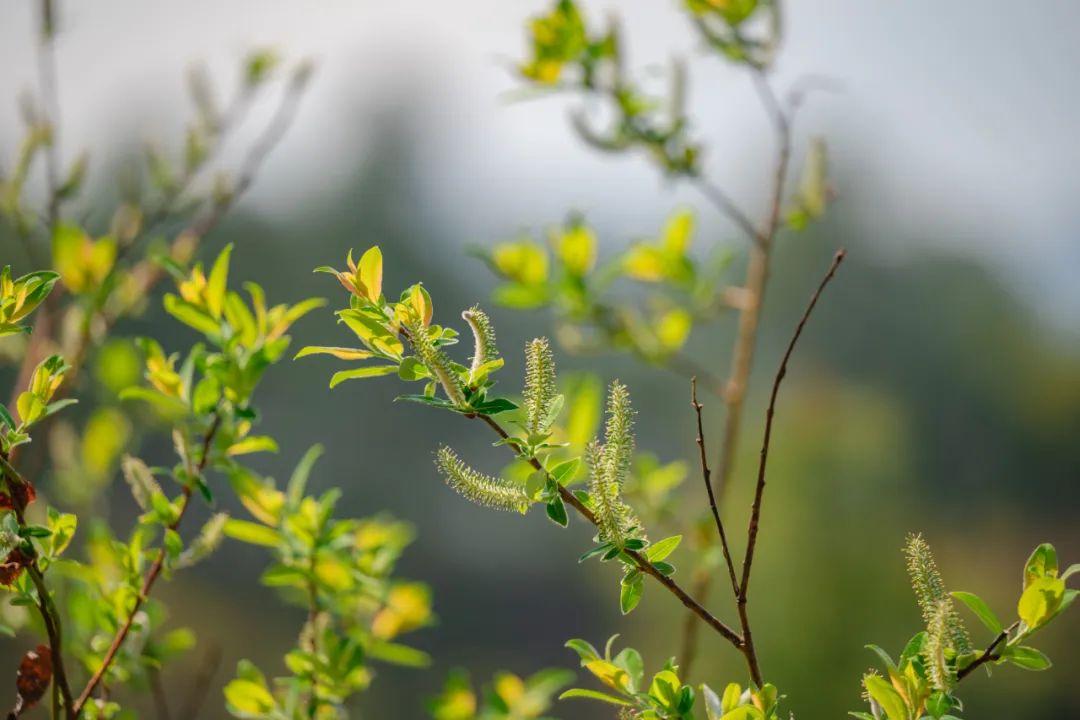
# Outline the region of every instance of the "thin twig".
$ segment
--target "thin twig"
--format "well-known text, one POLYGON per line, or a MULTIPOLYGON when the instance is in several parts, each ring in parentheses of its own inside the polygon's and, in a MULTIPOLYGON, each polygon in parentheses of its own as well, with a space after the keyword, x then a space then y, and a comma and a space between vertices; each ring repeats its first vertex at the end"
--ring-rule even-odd
MULTIPOLYGON (((706 623, 737 648, 741 648, 744 642, 737 632, 714 616, 672 579, 662 573, 641 553, 631 550, 624 550, 625 554, 630 557, 641 571, 651 576, 678 598, 683 605, 706 623)), ((571 492, 560 483, 556 483, 561 499, 576 510, 584 518, 595 526, 597 522, 595 515, 571 492)), ((475 415, 469 417, 480 418, 504 440, 510 439, 509 435, 494 419, 487 415, 475 415)), ((534 457, 527 457, 527 461, 535 469, 546 473, 546 468, 534 457)), ((519 449, 511 446, 511 451, 517 453, 519 449)))
POLYGON ((748 592, 761 517, 763 496, 766 484, 766 470, 776 404, 780 386, 787 373, 788 364, 797 343, 822 293, 834 276, 845 255, 845 250, 841 248, 835 254, 829 268, 811 298, 788 345, 774 379, 766 415, 766 421, 755 491, 747 533, 747 543, 739 586, 738 606, 745 644, 744 651, 752 671, 760 677, 760 672, 746 608, 748 592))
POLYGON ((983 664, 997 660, 1001 657, 997 652, 998 647, 1007 640, 1010 634, 1018 625, 1019 621, 1007 628, 1003 629, 987 647, 973 662, 957 672, 957 682, 962 680, 983 664))
MULTIPOLYGON (((166 550, 162 547, 145 577, 139 593, 124 623, 117 632, 109 646, 98 669, 87 683, 74 705, 75 717, 80 712, 104 677, 130 632, 134 619, 142 605, 149 596, 153 586, 164 568, 166 550)), ((203 439, 201 454, 197 464, 188 463, 192 478, 197 477, 204 471, 209 460, 210 448, 213 438, 220 426, 221 415, 216 413, 203 439)), ((171 530, 175 530, 183 519, 189 506, 194 487, 190 482, 183 487, 180 508, 176 519, 167 527, 171 530)))
MULTIPOLYGON (((72 693, 63 660, 62 626, 60 616, 53 602, 36 557, 32 557, 25 568, 38 594, 38 607, 49 641, 54 673, 55 687, 59 692, 68 718, 75 718, 76 714, 72 712, 72 693)), ((6 476, 9 483, 26 486, 30 483, 21 476, 4 455, 0 452, 0 477, 6 476)), ((27 525, 20 499, 12 492, 13 509, 18 526, 23 527, 27 525)))
POLYGON ((708 465, 707 456, 707 450, 704 436, 702 414, 702 406, 697 397, 697 378, 693 377, 691 381, 691 404, 695 411, 697 427, 697 435, 696 442, 699 448, 700 461, 704 485, 707 491, 710 507, 721 543, 723 556, 728 569, 733 595, 737 598, 740 593, 736 573, 723 523, 720 514, 711 480, 711 472, 708 465))
MULTIPOLYGON (((781 225, 781 214, 791 155, 791 124, 768 84, 764 71, 755 70, 753 74, 755 85, 762 97, 762 102, 776 128, 778 151, 768 216, 763 229, 753 234, 755 241, 751 247, 744 286, 749 299, 740 311, 729 375, 723 391, 727 412, 718 458, 715 487, 717 495, 722 498, 731 482, 741 435, 745 398, 751 375, 758 334, 760 315, 764 300, 775 241, 781 225)), ((689 675, 689 663, 684 663, 683 670, 689 675)), ((684 643, 680 656, 686 653, 687 647, 684 643)))
POLYGON ((704 176, 694 175, 689 177, 691 183, 718 210, 736 224, 754 243, 759 245, 767 242, 767 238, 756 228, 754 224, 735 202, 721 189, 704 176))

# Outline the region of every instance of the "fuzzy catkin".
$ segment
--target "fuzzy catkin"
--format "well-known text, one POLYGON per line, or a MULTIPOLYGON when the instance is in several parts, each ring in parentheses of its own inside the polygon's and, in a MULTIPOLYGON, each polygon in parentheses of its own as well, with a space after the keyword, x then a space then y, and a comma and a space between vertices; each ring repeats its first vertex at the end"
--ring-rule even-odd
POLYGON ((958 654, 970 653, 972 648, 969 636, 961 621, 949 596, 929 546, 919 533, 909 536, 904 548, 910 580, 925 622, 929 627, 939 613, 945 613, 939 618, 944 624, 945 632, 943 636, 958 654))
POLYGON ((494 328, 487 314, 475 305, 473 307, 463 312, 462 317, 469 325, 474 338, 474 351, 470 367, 469 380, 470 384, 476 382, 478 372, 483 365, 498 357, 494 328))
POLYGON ((417 322, 408 326, 410 342, 417 356, 424 365, 437 379, 444 390, 449 400, 457 406, 462 407, 466 405, 465 390, 462 380, 454 370, 450 359, 445 352, 436 346, 423 325, 417 322))
POLYGON ((530 434, 539 434, 543 432, 549 408, 557 393, 555 363, 549 343, 546 338, 540 337, 529 342, 526 347, 526 379, 523 393, 526 416, 526 428, 530 434))
POLYGON ((587 449, 586 459, 590 470, 589 490, 594 503, 600 539, 620 546, 624 544, 631 532, 639 528, 640 523, 629 506, 622 500, 622 488, 628 473, 634 448, 633 423, 633 413, 626 387, 616 381, 611 384, 607 408, 608 418, 605 429, 604 444, 594 439, 587 449))
POLYGON ((936 602, 933 609, 930 620, 927 625, 927 638, 923 653, 929 677, 935 688, 947 693, 953 685, 953 673, 946 660, 945 651, 950 639, 950 615, 954 612, 951 603, 947 598, 936 602))
POLYGON ((525 513, 530 501, 523 488, 494 477, 483 474, 467 466, 452 449, 443 445, 436 454, 436 464, 448 485, 464 497, 477 504, 499 510, 525 513))

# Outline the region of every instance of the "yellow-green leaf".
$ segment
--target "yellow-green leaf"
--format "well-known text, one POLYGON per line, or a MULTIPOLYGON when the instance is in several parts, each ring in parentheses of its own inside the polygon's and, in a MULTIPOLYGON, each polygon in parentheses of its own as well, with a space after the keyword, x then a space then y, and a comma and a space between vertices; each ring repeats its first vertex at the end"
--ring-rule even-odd
POLYGON ((253 522, 229 518, 225 523, 224 530, 225 535, 242 542, 269 547, 277 547, 282 541, 282 536, 276 529, 253 522))
POLYGON ((383 259, 379 246, 374 246, 366 251, 360 259, 357 268, 357 287, 370 301, 376 302, 382 293, 383 259))
POLYGON ((1032 582, 1022 594, 1018 604, 1017 612, 1020 618, 1031 628, 1037 627, 1051 617, 1061 603, 1065 590, 1065 584, 1062 579, 1053 577, 1042 577, 1032 582))
POLYGON ((230 259, 233 245, 229 244, 224 248, 215 261, 207 281, 207 307, 212 317, 216 320, 220 319, 224 306, 230 259))

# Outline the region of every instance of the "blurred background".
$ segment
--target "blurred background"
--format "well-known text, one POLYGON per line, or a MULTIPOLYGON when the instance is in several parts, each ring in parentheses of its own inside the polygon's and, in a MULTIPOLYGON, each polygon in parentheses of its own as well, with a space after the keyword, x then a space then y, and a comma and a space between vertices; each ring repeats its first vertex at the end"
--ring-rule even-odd
MULTIPOLYGON (((780 400, 752 613, 764 669, 798 717, 839 717, 860 706, 858 677, 876 660, 862 645, 871 641, 896 652, 920 624, 899 551, 907 531, 924 532, 951 587, 979 592, 1003 616, 1013 611, 1022 565, 1035 543, 1053 541, 1064 564, 1080 560, 1080 221, 1075 66, 1080 4, 1042 2, 1020 9, 1001 0, 889 3, 825 0, 790 4, 775 83, 781 90, 805 75, 826 75, 836 90, 814 95, 799 115, 798 148, 813 134, 828 138, 835 202, 825 220, 779 241, 733 488, 725 500, 728 523, 743 528, 769 383, 794 323, 837 246, 847 246, 849 258, 811 323, 780 400)), ((689 188, 663 180, 640 156, 605 156, 585 147, 569 128, 562 99, 518 101, 510 65, 525 54, 525 19, 547 8, 536 0, 440 3, 102 0, 62 4, 57 49, 62 154, 93 148, 86 215, 109 217, 124 167, 150 137, 177 154, 190 111, 183 76, 201 62, 225 94, 238 80, 237 66, 251 47, 272 46, 289 58, 313 57, 317 69, 292 127, 239 207, 209 236, 204 255, 234 241, 234 275, 261 282, 276 302, 322 294, 340 302, 340 287, 310 268, 341 263, 347 249, 382 245, 390 293, 422 279, 435 297, 437 317, 452 323, 460 309, 487 300, 495 282, 485 267, 462 251, 544 228, 579 210, 598 231, 603 255, 656 232, 674 207, 697 210, 696 253, 724 243, 738 254, 727 281, 739 282, 745 249, 735 229, 689 188)), ((265 432, 281 439, 281 452, 256 464, 281 479, 311 443, 327 445, 313 482, 344 489, 341 511, 363 515, 385 510, 418 526, 400 573, 432 584, 439 623, 413 639, 436 658, 430 671, 386 668, 357 707, 362 718, 419 718, 450 667, 467 667, 478 681, 500 667, 524 674, 546 666, 577 666, 563 640, 581 636, 599 644, 616 631, 655 668, 677 650, 682 614, 675 600, 649 585, 642 606, 625 620, 618 614, 616 569, 575 563, 591 536, 578 522, 560 533, 535 510, 522 520, 463 502, 437 479, 429 454, 443 441, 492 473, 502 461, 469 423, 393 399, 400 389, 392 379, 349 383, 331 394, 326 382, 338 363, 316 359, 275 367, 259 392, 265 432)), ((689 105, 697 133, 707 141, 706 172, 758 218, 765 212, 775 140, 746 75, 703 52, 677 2, 585 2, 590 17, 622 16, 631 63, 646 73, 678 54, 690 62, 689 105)), ((219 686, 243 656, 274 672, 303 617, 270 600, 256 582, 265 561, 259 549, 227 544, 202 572, 183 573, 161 590, 175 618, 223 649, 219 686)), ((1080 619, 1072 612, 1040 641, 1056 668, 1043 674, 1006 669, 965 687, 966 717, 1048 719, 1080 716, 1080 619)), ((640 409, 639 445, 667 461, 696 462, 687 382, 619 355, 578 358, 559 352, 560 365, 623 379, 640 409)), ((21 136, 17 97, 35 86, 35 16, 30 2, 6 2, 0 16, 0 152, 9 163, 21 136)), ((492 312, 508 364, 503 378, 521 377, 520 344, 551 329, 547 313, 492 312)), ((733 321, 697 328, 687 351, 721 377, 728 369, 733 321)), ((718 686, 744 677, 741 658, 706 633, 694 679, 718 686)), ((169 351, 185 348, 192 336, 152 303, 144 317, 120 326, 120 335, 153 334, 169 351)), ((343 338, 325 311, 298 324, 294 344, 335 344, 343 338)), ((106 492, 101 510, 122 526, 135 509, 122 482, 106 492)), ((197 649, 164 679, 180 695, 205 656, 197 649)), ((607 717, 603 707, 567 700, 552 713, 565 719, 607 717)), ((272 112, 267 102, 236 133, 240 149, 272 112)), ((0 261, 29 270, 7 230, 0 238, 0 261)), ((723 419, 720 403, 705 398, 706 429, 718 442, 723 419)), ((141 453, 151 462, 168 457, 168 438, 150 438, 141 453)), ((0 657, 17 657, 16 642, 1 639, 0 657)), ((706 503, 693 472, 684 491, 706 503)), ((711 608, 733 621, 716 592, 711 608)), ((0 376, 7 388, 14 372, 5 360, 0 376)), ((216 689, 205 716, 219 716, 216 689)))

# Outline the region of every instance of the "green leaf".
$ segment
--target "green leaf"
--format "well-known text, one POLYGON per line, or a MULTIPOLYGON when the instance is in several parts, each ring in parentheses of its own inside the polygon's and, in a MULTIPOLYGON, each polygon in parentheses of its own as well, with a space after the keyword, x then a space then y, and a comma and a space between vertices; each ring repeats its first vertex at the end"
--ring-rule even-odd
POLYGON ((176 319, 194 329, 209 336, 217 336, 221 329, 219 323, 213 318, 205 313, 201 309, 173 294, 166 294, 163 301, 165 310, 176 319))
POLYGON ((385 366, 371 366, 338 372, 333 375, 330 382, 330 388, 333 388, 342 383, 348 380, 382 376, 398 372, 398 366, 394 365, 387 365, 385 366))
POLYGON ((744 705, 736 708, 722 716, 720 720, 766 720, 764 713, 756 707, 751 705, 744 705))
POLYGON ((275 700, 265 685, 250 680, 238 679, 230 682, 224 689, 225 700, 231 712, 243 713, 240 717, 261 717, 267 715, 275 708, 275 700))
POLYGON ((581 639, 571 639, 566 642, 564 646, 576 652, 583 662, 590 662, 600 659, 600 655, 594 646, 586 641, 581 639))
POLYGON ((546 504, 546 513, 548 518, 561 527, 567 527, 568 523, 568 518, 564 503, 561 498, 556 497, 546 504))
POLYGON ((231 457, 259 452, 269 452, 276 453, 280 449, 277 443, 272 437, 266 436, 251 436, 238 441, 230 446, 226 451, 226 455, 231 457))
POLYGON ((1060 576, 1063 581, 1067 579, 1074 574, 1080 572, 1080 563, 1076 563, 1069 566, 1060 576))
POLYGON ((514 410, 518 408, 516 404, 505 398, 494 398, 472 406, 475 411, 483 415, 494 415, 500 413, 514 410))
POLYGON ((616 705, 625 706, 632 706, 632 703, 620 698, 601 692, 589 689, 578 688, 574 688, 565 691, 559 696, 559 700, 574 698, 582 698, 596 700, 616 705))
POLYGON ((877 675, 868 675, 864 677, 863 683, 868 693, 882 708, 885 712, 888 720, 908 720, 907 707, 902 698, 888 681, 877 675))
POLYGON ((668 557, 679 545, 682 539, 682 535, 676 535, 665 538, 649 546, 645 551, 646 557, 652 562, 656 562, 661 561, 668 557))
POLYGON ((960 591, 951 592, 952 597, 962 602, 973 612, 992 633, 999 634, 1003 631, 1003 625, 986 603, 979 597, 972 593, 960 591))
POLYGON ((429 654, 418 649, 395 643, 374 640, 366 648, 367 657, 400 666, 415 668, 427 668, 431 663, 431 658, 429 654))
POLYGON ((138 386, 123 389, 119 394, 120 400, 140 400, 148 402, 153 405, 163 414, 167 416, 182 415, 186 413, 188 409, 184 403, 177 398, 165 395, 149 388, 138 386))
POLYGON ((409 394, 400 395, 395 398, 395 402, 400 401, 414 402, 428 405, 442 409, 457 410, 457 408, 453 403, 443 399, 426 395, 409 394))
POLYGON ((719 696, 710 687, 703 683, 699 686, 702 696, 704 697, 707 720, 720 720, 723 714, 721 702, 719 696))
POLYGON ((426 366, 414 357, 408 357, 403 360, 398 369, 399 376, 402 380, 409 381, 416 381, 426 379, 432 377, 426 366))
POLYGON ((1065 590, 1065 584, 1063 580, 1053 577, 1045 576, 1031 582, 1023 592, 1018 603, 1017 611, 1020 618, 1031 628, 1038 627, 1051 617, 1061 603, 1065 590))
POLYGON ((1056 550, 1052 544, 1044 543, 1036 547, 1025 565, 1024 578, 1024 586, 1025 590, 1035 581, 1047 576, 1056 577, 1058 573, 1058 566, 1056 550))
POLYGON ((10 414, 7 408, 2 404, 0 404, 0 422, 6 425, 8 429, 13 430, 19 426, 17 424, 10 414))
POLYGON ((357 264, 357 271, 358 288, 370 301, 376 302, 382 292, 383 266, 383 258, 379 246, 373 246, 364 253, 357 264))
POLYGON ((897 667, 889 654, 885 650, 878 646, 873 644, 868 644, 865 647, 875 653, 882 661, 887 669, 892 673, 897 673, 897 667))
POLYGON ((294 356, 294 360, 313 355, 322 354, 330 355, 343 360, 359 360, 368 359, 374 357, 374 353, 368 350, 353 348, 326 346, 308 346, 303 348, 294 356))
POLYGON ((583 554, 579 557, 578 562, 580 563, 597 555, 600 555, 608 552, 613 549, 613 545, 609 541, 596 546, 583 554))
POLYGON ((1027 646, 1014 646, 1008 648, 1002 655, 1004 659, 1021 668, 1034 671, 1038 671, 1045 670, 1051 667, 1051 661, 1047 656, 1035 648, 1027 646))
POLYGON ((248 521, 230 518, 225 522, 224 531, 225 535, 245 543, 269 547, 278 547, 283 541, 282 535, 274 528, 248 521))
POLYGON ((302 498, 311 470, 315 463, 321 456, 324 450, 323 446, 315 443, 303 456, 295 468, 287 485, 287 496, 291 505, 298 506, 302 498))
POLYGON ((561 485, 565 485, 572 480, 581 464, 580 458, 575 458, 560 463, 550 470, 549 473, 554 480, 561 485))
POLYGON ((620 598, 620 606, 621 610, 624 615, 629 614, 639 604, 642 594, 644 576, 639 572, 634 572, 625 578, 621 585, 620 598))
POLYGON ((221 319, 225 299, 230 260, 233 244, 226 245, 215 261, 208 278, 206 295, 207 301, 207 307, 215 321, 221 319))

